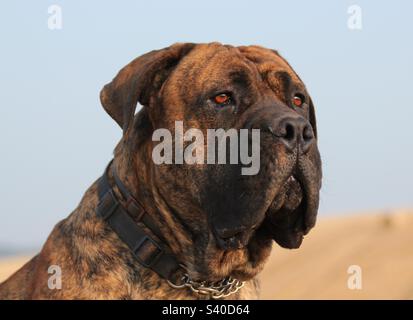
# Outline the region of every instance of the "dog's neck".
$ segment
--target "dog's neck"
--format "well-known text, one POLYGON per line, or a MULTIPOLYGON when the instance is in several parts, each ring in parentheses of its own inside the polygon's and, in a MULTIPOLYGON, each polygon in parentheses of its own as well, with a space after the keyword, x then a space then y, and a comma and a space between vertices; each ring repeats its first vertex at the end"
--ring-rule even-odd
MULTIPOLYGON (((151 182, 151 170, 147 163, 144 163, 136 153, 133 158, 127 154, 115 155, 115 159, 112 165, 117 175, 122 183, 143 208, 145 212, 150 218, 155 228, 155 232, 150 227, 143 225, 146 233, 167 247, 174 255, 179 262, 186 266, 191 266, 195 263, 192 254, 192 250, 187 249, 193 247, 191 236, 174 214, 156 188, 155 184, 151 182), (151 190, 146 186, 152 186, 151 190)), ((114 184, 114 191, 120 195, 119 187, 114 184)), ((109 169, 111 179, 113 182, 113 172, 109 169)), ((131 218, 138 218, 133 216, 131 218)))
MULTIPOLYGON (((206 277, 202 277, 200 281, 192 279, 186 267, 190 262, 193 266, 193 261, 188 261, 188 255, 184 261, 185 254, 189 254, 182 249, 182 240, 186 240, 185 236, 180 238, 168 228, 165 228, 166 223, 170 224, 175 219, 166 219, 171 216, 171 210, 162 215, 168 210, 165 203, 159 203, 160 196, 147 197, 152 200, 153 206, 150 206, 146 200, 143 209, 145 210, 144 215, 150 215, 151 224, 145 224, 145 218, 132 216, 137 213, 129 212, 132 217, 143 224, 147 235, 156 241, 167 245, 169 251, 173 244, 176 249, 173 254, 178 260, 176 266, 177 268, 171 278, 159 279, 156 282, 161 282, 165 279, 171 287, 178 290, 190 288, 193 296, 195 293, 195 298, 199 298, 207 293, 210 298, 221 298, 237 294, 245 284, 245 282, 229 277, 215 281, 210 280, 206 277), (165 224, 163 227, 158 223, 154 229, 153 221, 165 220, 165 224), (175 242, 167 241, 175 234, 175 242), (145 209, 148 205, 151 209, 149 210, 145 209), (168 235, 163 234, 169 231, 168 235)), ((139 190, 139 177, 135 177, 135 188, 133 188, 133 183, 131 180, 128 187, 120 180, 128 181, 127 177, 132 176, 127 174, 128 170, 122 174, 123 178, 119 177, 117 172, 121 166, 116 167, 116 164, 111 163, 109 168, 105 173, 105 177, 111 178, 107 175, 111 171, 113 184, 112 190, 119 196, 130 199, 130 195, 125 197, 125 194, 130 194, 131 189, 139 190)), ((134 199, 138 202, 142 202, 142 193, 138 198, 135 194, 134 199)), ((175 224, 172 228, 175 230, 180 227, 175 224)), ((191 244, 185 246, 190 248, 191 244)), ((124 205, 127 207, 127 201, 124 205)), ((153 271, 157 272, 155 268, 153 271)))

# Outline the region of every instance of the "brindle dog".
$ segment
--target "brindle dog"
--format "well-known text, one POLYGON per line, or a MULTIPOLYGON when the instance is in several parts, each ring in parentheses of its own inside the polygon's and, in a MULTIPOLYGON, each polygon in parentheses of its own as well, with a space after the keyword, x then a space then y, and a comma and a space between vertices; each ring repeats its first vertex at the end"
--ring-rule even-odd
MULTIPOLYGON (((245 286, 237 293, 228 297, 237 299, 256 298, 258 293, 257 274, 262 270, 271 250, 273 240, 283 247, 298 248, 303 238, 315 224, 321 184, 321 162, 318 149, 315 113, 312 101, 302 81, 287 62, 276 51, 257 46, 245 46, 235 47, 218 43, 203 44, 179 43, 166 48, 142 55, 123 68, 115 78, 101 91, 101 101, 105 110, 123 129, 123 137, 115 149, 113 163, 120 178, 157 224, 168 246, 178 260, 185 265, 192 279, 214 281, 230 276, 245 281, 245 286), (261 129, 261 166, 258 175, 241 175, 239 165, 191 165, 187 164, 155 165, 151 157, 153 148, 152 133, 159 128, 174 130, 176 120, 184 121, 185 128, 199 128, 205 132, 209 128, 261 129), (134 116, 137 103, 144 107, 134 116)), ((175 289, 155 273, 139 264, 129 249, 95 212, 99 200, 96 181, 87 191, 79 205, 70 216, 56 225, 40 253, 0 286, 0 299, 200 299, 205 297, 185 289, 175 289), (60 266, 62 273, 62 289, 48 289, 48 267, 52 265, 60 266)))

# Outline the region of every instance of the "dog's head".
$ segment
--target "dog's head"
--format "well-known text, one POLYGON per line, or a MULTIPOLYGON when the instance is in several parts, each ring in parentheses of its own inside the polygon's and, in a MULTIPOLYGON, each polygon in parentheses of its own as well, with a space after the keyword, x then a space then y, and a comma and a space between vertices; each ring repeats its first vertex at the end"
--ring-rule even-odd
MULTIPOLYGON (((298 248, 303 238, 315 224, 321 184, 321 163, 317 143, 317 133, 314 106, 304 84, 288 63, 275 51, 256 46, 235 47, 216 43, 206 44, 177 44, 164 49, 150 52, 134 60, 119 72, 112 82, 106 85, 101 92, 101 100, 105 109, 124 130, 123 145, 129 155, 141 159, 134 162, 149 188, 145 192, 152 195, 158 204, 162 200, 163 208, 173 215, 172 224, 179 224, 192 244, 185 248, 187 255, 193 257, 191 262, 193 272, 200 274, 207 273, 218 279, 229 274, 244 279, 255 276, 260 270, 271 249, 272 238, 283 247, 298 248), (159 141, 153 141, 152 136, 156 129, 169 129, 174 144, 169 151, 175 151, 175 145, 180 143, 174 133, 176 121, 182 121, 185 130, 196 128, 203 136, 202 146, 208 142, 208 129, 248 129, 247 140, 238 144, 237 156, 242 154, 243 143, 252 148, 252 129, 259 129, 259 170, 253 175, 242 175, 243 163, 230 163, 229 156, 225 164, 207 164, 206 150, 203 160, 194 164, 180 163, 178 155, 174 154, 172 164, 155 164, 152 160, 152 154, 159 141), (133 117, 138 101, 143 107, 138 116, 133 117)), ((184 139, 184 147, 192 143, 184 139)), ((193 156, 194 149, 189 149, 189 153, 193 156)))

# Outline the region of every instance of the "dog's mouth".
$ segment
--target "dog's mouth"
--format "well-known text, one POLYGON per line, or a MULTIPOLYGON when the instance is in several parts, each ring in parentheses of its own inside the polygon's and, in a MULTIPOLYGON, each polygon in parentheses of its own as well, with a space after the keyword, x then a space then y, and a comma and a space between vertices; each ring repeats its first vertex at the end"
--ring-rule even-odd
POLYGON ((257 228, 254 226, 247 230, 238 232, 227 237, 223 236, 219 236, 215 235, 215 239, 218 247, 225 250, 233 250, 242 249, 246 247, 250 241, 250 240, 257 228))
POLYGON ((306 225, 306 216, 314 213, 309 213, 308 198, 309 197, 306 186, 303 181, 297 175, 291 175, 287 180, 267 211, 262 227, 280 246, 287 248, 298 248, 301 244, 305 235, 309 230, 306 225))
POLYGON ((296 175, 292 174, 287 179, 283 185, 267 211, 267 215, 281 210, 282 209, 288 211, 293 211, 300 207, 300 206, 305 200, 305 189, 302 182, 296 175))
POLYGON ((232 228, 235 224, 227 224, 228 229, 218 235, 213 225, 211 230, 215 240, 212 245, 219 249, 215 253, 219 262, 226 267, 226 272, 230 271, 231 276, 240 279, 248 279, 256 275, 262 269, 263 263, 270 255, 273 240, 283 248, 299 248, 305 236, 314 225, 318 207, 320 184, 320 178, 317 171, 311 166, 303 162, 282 177, 269 206, 265 208, 260 217, 255 217, 254 222, 238 232, 232 228))
MULTIPOLYGON (((276 241, 280 246, 287 248, 298 248, 301 244, 306 232, 305 219, 308 207, 308 197, 304 180, 299 175, 291 174, 285 181, 266 212, 265 216, 258 226, 254 226, 248 230, 224 239, 216 238, 218 247, 225 250, 229 254, 235 250, 244 250, 250 260, 249 265, 259 265, 265 258, 266 254, 261 255, 260 250, 264 247, 272 248, 270 244, 272 240, 276 241)), ((248 279, 255 275, 256 269, 252 269, 241 267, 236 267, 230 275, 238 279, 248 279)), ((264 251, 269 254, 270 251, 264 251)))
POLYGON ((307 206, 307 200, 306 189, 303 182, 298 175, 292 174, 286 180, 280 189, 267 211, 264 220, 259 224, 251 227, 247 230, 241 231, 235 234, 229 232, 228 236, 216 236, 217 246, 226 250, 234 250, 246 248, 252 239, 259 233, 265 233, 272 238, 283 247, 298 247, 301 243, 306 232, 305 221, 305 217, 307 206))

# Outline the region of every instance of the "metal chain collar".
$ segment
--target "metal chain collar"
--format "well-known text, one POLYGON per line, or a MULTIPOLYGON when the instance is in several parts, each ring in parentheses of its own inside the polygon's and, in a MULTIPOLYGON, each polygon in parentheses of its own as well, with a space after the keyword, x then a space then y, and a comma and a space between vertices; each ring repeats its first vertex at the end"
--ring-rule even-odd
POLYGON ((182 284, 175 284, 168 280, 168 284, 173 288, 177 289, 188 288, 193 292, 199 294, 208 295, 210 298, 215 299, 225 298, 226 297, 236 293, 244 286, 245 282, 235 279, 231 277, 227 277, 221 280, 216 282, 212 282, 204 281, 198 282, 191 279, 186 272, 181 279, 182 284))

